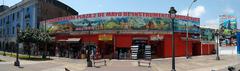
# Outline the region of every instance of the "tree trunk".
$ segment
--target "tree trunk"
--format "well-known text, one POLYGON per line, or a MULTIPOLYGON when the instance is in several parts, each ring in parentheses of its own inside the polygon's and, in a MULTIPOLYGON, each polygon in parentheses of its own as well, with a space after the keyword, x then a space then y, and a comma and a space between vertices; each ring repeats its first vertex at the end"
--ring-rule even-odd
POLYGON ((44 43, 44 49, 42 57, 44 59, 46 59, 46 50, 47 46, 46 48, 46 43, 44 43))
POLYGON ((30 54, 31 56, 31 50, 30 43, 27 43, 28 52, 28 56, 29 60, 31 58, 30 54))

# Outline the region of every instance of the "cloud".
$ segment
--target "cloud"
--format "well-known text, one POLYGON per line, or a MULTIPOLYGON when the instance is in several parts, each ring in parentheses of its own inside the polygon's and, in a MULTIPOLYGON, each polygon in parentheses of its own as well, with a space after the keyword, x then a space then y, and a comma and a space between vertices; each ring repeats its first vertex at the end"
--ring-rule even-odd
POLYGON ((201 27, 209 28, 218 29, 219 27, 219 19, 210 19, 212 20, 207 20, 203 23, 205 24, 201 24, 201 27))
POLYGON ((224 14, 233 14, 235 12, 234 9, 233 9, 229 7, 224 10, 224 14))
MULTIPOLYGON (((199 17, 206 12, 206 11, 205 7, 200 5, 200 6, 195 7, 195 8, 190 10, 190 14, 188 15, 195 17, 199 17)), ((181 15, 187 15, 187 9, 183 10, 178 13, 181 15)))

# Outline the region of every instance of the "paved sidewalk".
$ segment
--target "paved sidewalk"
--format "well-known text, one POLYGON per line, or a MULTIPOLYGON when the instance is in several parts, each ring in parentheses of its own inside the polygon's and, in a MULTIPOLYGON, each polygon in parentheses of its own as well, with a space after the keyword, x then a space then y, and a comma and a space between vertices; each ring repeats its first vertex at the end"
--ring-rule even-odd
MULTIPOLYGON (((151 63, 152 63, 150 69, 147 65, 145 66, 141 66, 139 67, 137 63, 137 60, 117 60, 115 59, 111 60, 107 60, 107 66, 102 66, 95 68, 97 67, 91 67, 87 68, 86 59, 75 59, 56 57, 50 57, 54 59, 53 60, 47 61, 34 61, 20 60, 21 64, 21 66, 20 68, 13 66, 13 64, 15 60, 15 58, 0 55, 0 59, 6 60, 8 62, 0 62, 0 71, 65 71, 64 68, 68 68, 71 71, 171 71, 171 58, 165 58, 153 59, 151 63)), ((240 57, 236 55, 222 55, 220 61, 214 59, 217 57, 214 55, 207 55, 205 56, 195 56, 188 60, 183 57, 177 57, 176 60, 176 70, 179 71, 209 71, 213 70, 220 71, 226 71, 228 66, 232 66, 236 67, 237 71, 240 67, 240 57)), ((99 65, 101 64, 96 64, 99 65)))
MULTIPOLYGON (((83 71, 156 71, 158 70, 151 67, 148 67, 148 65, 144 66, 140 66, 140 68, 137 63, 137 60, 110 60, 112 61, 107 61, 107 66, 94 67, 90 67, 83 71)), ((99 63, 98 65, 100 65, 99 63)))
POLYGON ((8 62, 0 62, 0 71, 65 71, 64 68, 67 68, 71 70, 72 71, 81 71, 85 69, 86 67, 85 59, 72 59, 66 58, 50 57, 54 59, 53 60, 47 61, 34 61, 20 60, 20 65, 22 66, 18 67, 15 67, 14 64, 15 58, 0 55, 0 59, 6 60, 8 62))
MULTIPOLYGON (((176 58, 176 70, 179 71, 206 71, 217 70, 222 71, 227 70, 225 69, 229 66, 233 66, 239 64, 240 64, 240 57, 236 55, 224 55, 220 56, 221 58, 221 60, 216 60, 216 56, 214 55, 207 55, 205 56, 195 56, 191 58, 193 59, 188 59, 188 60, 184 57, 180 57, 176 58)), ((155 67, 160 71, 170 71, 171 69, 171 58, 167 58, 163 59, 156 59, 152 60, 153 66, 154 67, 155 67)))

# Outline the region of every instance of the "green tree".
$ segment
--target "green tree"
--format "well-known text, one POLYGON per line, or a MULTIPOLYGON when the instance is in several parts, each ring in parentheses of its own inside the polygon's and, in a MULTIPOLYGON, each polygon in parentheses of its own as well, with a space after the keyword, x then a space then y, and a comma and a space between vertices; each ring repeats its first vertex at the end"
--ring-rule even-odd
POLYGON ((20 30, 20 33, 18 35, 18 40, 16 40, 20 43, 24 43, 26 46, 26 48, 28 52, 29 58, 30 58, 31 47, 30 44, 32 43, 36 43, 37 45, 41 45, 41 43, 44 43, 44 48, 42 56, 42 58, 46 58, 47 42, 48 44, 51 40, 51 38, 49 34, 45 32, 38 30, 40 29, 35 29, 27 28, 26 30, 22 32, 20 30))
POLYGON ((35 32, 29 28, 28 28, 24 31, 19 33, 18 36, 18 40, 16 40, 20 43, 25 43, 23 44, 27 46, 23 47, 26 49, 29 56, 29 60, 30 59, 31 49, 30 44, 34 42, 36 38, 34 35, 35 32))
POLYGON ((46 58, 47 46, 48 43, 51 42, 51 36, 48 34, 50 33, 39 31, 38 40, 37 38, 38 43, 41 43, 39 44, 43 43, 44 45, 42 57, 43 58, 45 59, 46 58))

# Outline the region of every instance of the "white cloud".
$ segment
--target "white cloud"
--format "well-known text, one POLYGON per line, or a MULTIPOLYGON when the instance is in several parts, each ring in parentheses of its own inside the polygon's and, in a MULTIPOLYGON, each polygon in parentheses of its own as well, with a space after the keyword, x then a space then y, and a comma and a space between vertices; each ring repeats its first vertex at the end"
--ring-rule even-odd
MULTIPOLYGON (((188 15, 195 17, 199 17, 206 12, 205 7, 200 5, 200 6, 195 7, 195 8, 190 10, 190 14, 188 15)), ((178 13, 181 15, 187 15, 187 9, 183 10, 178 13)))
POLYGON ((218 29, 219 27, 219 19, 210 19, 212 20, 207 20, 203 23, 205 24, 201 24, 201 27, 209 28, 218 29))
POLYGON ((224 10, 224 14, 233 14, 235 12, 234 9, 233 9, 229 7, 224 10))

